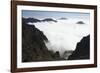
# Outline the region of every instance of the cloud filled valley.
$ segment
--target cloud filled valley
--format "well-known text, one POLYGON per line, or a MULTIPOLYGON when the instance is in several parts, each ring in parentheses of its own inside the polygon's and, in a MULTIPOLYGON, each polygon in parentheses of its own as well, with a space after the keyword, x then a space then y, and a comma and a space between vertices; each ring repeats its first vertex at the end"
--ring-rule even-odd
POLYGON ((84 51, 84 45, 87 52, 88 51, 89 51, 89 41, 90 29, 89 14, 73 13, 62 13, 50 12, 27 11, 22 11, 27 13, 23 13, 22 22, 22 27, 26 27, 22 30, 24 32, 23 37, 23 43, 22 41, 23 47, 23 51, 26 51, 24 52, 23 53, 23 62, 28 60, 26 59, 29 58, 28 61, 44 61, 59 60, 63 60, 68 59, 68 57, 72 54, 72 58, 69 59, 72 59, 73 57, 73 55, 78 55, 73 58, 77 58, 79 57, 76 57, 80 55, 81 58, 81 52, 82 49, 84 53, 83 54, 82 56, 86 56, 83 58, 89 58, 89 53, 90 52, 86 53, 84 51), (32 55, 30 53, 28 58, 26 54, 28 54, 27 49, 28 51, 30 49, 32 50, 30 50, 32 54, 34 53, 34 55, 32 55), (81 50, 80 54, 78 54, 76 53, 81 50), (75 54, 74 54, 71 52, 75 52, 75 54), (34 15, 34 17, 30 16, 33 15, 34 15), (87 43, 88 45, 84 44, 87 43), (77 51, 77 49, 78 49, 80 50, 77 51), (29 42, 32 41, 31 43, 29 42), (28 48, 26 47, 29 47, 29 49, 28 48), (28 14, 29 13, 31 14, 28 14))
POLYGON ((40 22, 34 23, 28 22, 29 25, 35 25, 35 27, 42 31, 48 39, 50 41, 47 43, 46 44, 49 50, 52 50, 56 52, 57 51, 59 51, 62 56, 63 54, 66 50, 75 50, 77 43, 80 42, 81 39, 86 36, 89 35, 89 25, 88 23, 80 24, 82 23, 77 24, 78 21, 82 21, 81 20, 77 20, 73 19, 75 20, 71 19, 69 20, 65 20, 61 19, 63 20, 57 20, 57 22, 50 21, 44 22, 40 22))

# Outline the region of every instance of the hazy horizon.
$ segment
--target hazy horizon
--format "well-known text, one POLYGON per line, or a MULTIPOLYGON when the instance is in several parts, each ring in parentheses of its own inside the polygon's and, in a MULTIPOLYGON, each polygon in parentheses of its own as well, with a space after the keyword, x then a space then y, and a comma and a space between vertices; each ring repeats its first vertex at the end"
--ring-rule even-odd
POLYGON ((44 11, 30 10, 22 10, 22 16, 27 18, 30 17, 37 18, 37 19, 50 18, 58 19, 62 17, 69 18, 78 18, 86 20, 89 20, 90 18, 90 14, 89 13, 85 13, 73 12, 62 12, 58 11, 60 12, 54 11, 44 11))

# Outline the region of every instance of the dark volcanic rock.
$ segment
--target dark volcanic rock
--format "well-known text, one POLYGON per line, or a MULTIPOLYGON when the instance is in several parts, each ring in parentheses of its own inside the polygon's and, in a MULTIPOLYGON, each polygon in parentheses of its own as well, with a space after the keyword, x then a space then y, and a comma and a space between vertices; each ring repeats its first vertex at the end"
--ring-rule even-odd
POLYGON ((48 18, 44 19, 41 21, 46 22, 46 21, 49 22, 50 21, 57 22, 57 21, 51 18, 48 18))
POLYGON ((44 42, 44 41, 47 42, 48 42, 48 41, 47 37, 43 34, 43 32, 38 29, 33 25, 28 25, 27 22, 28 21, 22 20, 22 62, 26 62, 41 61, 48 61, 59 60, 57 59, 62 60, 64 59, 60 58, 59 52, 55 53, 53 51, 49 51, 44 42))
POLYGON ((76 60, 85 59, 89 59, 90 57, 90 35, 86 37, 85 37, 81 40, 82 41, 78 43, 76 49, 68 59, 71 60, 76 60))

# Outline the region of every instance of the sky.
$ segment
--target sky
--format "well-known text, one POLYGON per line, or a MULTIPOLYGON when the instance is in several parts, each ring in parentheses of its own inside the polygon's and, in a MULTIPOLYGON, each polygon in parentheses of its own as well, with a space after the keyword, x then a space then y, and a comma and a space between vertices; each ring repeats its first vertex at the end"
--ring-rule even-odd
POLYGON ((89 13, 85 13, 71 12, 62 12, 48 11, 43 11, 29 10, 22 10, 22 16, 27 18, 30 17, 38 18, 38 19, 51 18, 58 19, 62 17, 71 18, 78 18, 86 20, 89 20, 90 16, 90 14, 89 13))

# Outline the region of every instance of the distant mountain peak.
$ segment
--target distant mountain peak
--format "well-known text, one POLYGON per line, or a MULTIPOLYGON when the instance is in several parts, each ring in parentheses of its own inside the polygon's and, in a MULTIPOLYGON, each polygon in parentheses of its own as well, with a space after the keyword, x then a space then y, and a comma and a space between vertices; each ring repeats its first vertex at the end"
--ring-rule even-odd
POLYGON ((24 18, 23 16, 22 20, 28 23, 30 22, 34 23, 39 22, 41 22, 41 20, 34 18, 30 17, 28 18, 24 18))
POLYGON ((82 21, 79 21, 75 24, 86 24, 82 21))
POLYGON ((21 19, 27 23, 31 23, 44 22, 52 22, 50 21, 55 22, 57 22, 57 20, 50 18, 46 18, 42 20, 40 20, 36 18, 32 18, 32 17, 27 18, 21 17, 23 18, 21 19))
POLYGON ((60 17, 62 18, 59 18, 59 20, 66 20, 68 19, 64 17, 60 17))
POLYGON ((50 21, 57 22, 57 21, 51 18, 46 18, 41 21, 45 22, 47 21, 48 23, 50 21))

